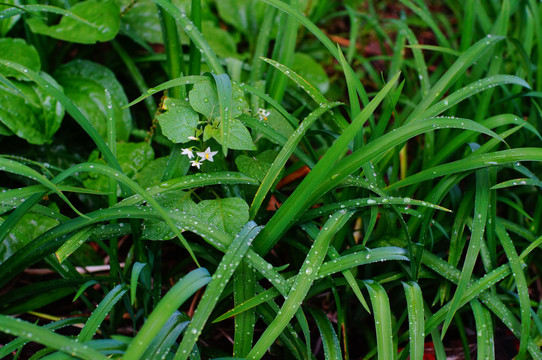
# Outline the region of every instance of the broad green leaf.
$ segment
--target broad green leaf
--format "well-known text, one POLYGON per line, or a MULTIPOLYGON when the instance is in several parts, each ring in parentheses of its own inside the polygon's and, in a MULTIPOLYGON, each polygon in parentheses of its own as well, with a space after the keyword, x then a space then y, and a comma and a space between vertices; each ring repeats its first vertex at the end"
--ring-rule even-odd
MULTIPOLYGON (((201 216, 201 210, 197 205, 190 197, 190 193, 183 190, 176 190, 174 191, 169 191, 163 194, 158 195, 154 198, 158 203, 171 213, 176 212, 184 212, 189 214, 198 218, 201 216)), ((169 240, 175 237, 175 233, 162 221, 146 220, 143 223, 142 238, 150 240, 169 240)))
MULTIPOLYGON (((16 62, 36 72, 40 72, 41 67, 41 63, 39 55, 35 47, 26 43, 23 39, 17 38, 0 38, 0 58, 7 60, 16 62)), ((19 80, 28 80, 27 77, 17 71, 0 64, 0 73, 7 77, 14 77, 19 80)))
POLYGON ((230 32, 221 28, 217 26, 211 21, 204 21, 202 25, 202 31, 204 38, 208 40, 209 45, 212 49, 219 57, 224 58, 243 58, 237 51, 237 44, 234 38, 230 32))
MULTIPOLYGON (((245 174, 261 182, 270 168, 277 156, 278 152, 274 150, 266 150, 254 156, 240 155, 235 159, 236 166, 240 172, 245 174)), ((279 181, 280 174, 275 183, 279 181)))
MULTIPOLYGON (((123 171, 127 176, 132 177, 154 158, 154 152, 151 146, 145 142, 134 143, 128 142, 120 142, 116 144, 116 153, 117 159, 123 171)), ((86 173, 82 175, 83 182, 87 188, 105 191, 109 190, 109 181, 107 176, 97 173, 86 173)), ((105 159, 97 157, 99 156, 98 151, 94 151, 90 156, 89 161, 94 162, 100 162, 105 163, 105 159)))
POLYGON ((220 18, 240 31, 252 37, 259 29, 259 23, 264 19, 266 7, 264 3, 256 1, 246 0, 222 0, 216 2, 217 7, 220 18))
MULTIPOLYGON (((194 110, 203 115, 209 119, 214 119, 220 116, 220 106, 216 86, 213 81, 200 81, 195 84, 193 88, 189 93, 189 101, 194 110)), ((245 101, 243 96, 243 92, 240 88, 233 84, 232 85, 232 106, 230 114, 232 119, 234 119, 241 115, 245 106, 245 101)))
POLYGON ((99 64, 86 60, 75 60, 59 67, 55 73, 55 77, 59 83, 64 89, 66 95, 79 109, 103 138, 107 138, 107 120, 105 88, 111 93, 114 115, 116 121, 117 141, 127 141, 132 127, 132 119, 129 110, 120 107, 128 103, 127 98, 122 87, 111 70, 99 64))
MULTIPOLYGON (((2 242, 0 242, 0 264, 14 254, 25 245, 37 237, 58 224, 59 222, 43 215, 32 213, 26 213, 23 217, 2 242)), ((0 223, 2 223, 3 219, 0 219, 0 223)))
POLYGON ((49 26, 38 17, 31 17, 26 19, 26 21, 32 31, 36 33, 46 35, 61 40, 78 43, 87 44, 93 44, 98 41, 103 42, 111 40, 115 37, 119 30, 120 26, 120 9, 114 0, 87 0, 79 2, 70 8, 71 12, 90 23, 92 26, 85 23, 66 16, 62 17, 58 24, 49 26))
POLYGON ((190 141, 189 137, 193 137, 195 135, 199 118, 197 113, 187 104, 181 101, 174 99, 168 98, 164 105, 167 106, 167 111, 161 114, 156 117, 161 127, 163 135, 165 136, 174 143, 185 143, 190 141))
POLYGON ((231 235, 237 234, 242 227, 249 221, 248 212, 248 206, 246 202, 240 198, 222 198, 224 199, 204 200, 198 203, 198 207, 201 212, 201 219, 206 223, 211 224, 223 231, 231 235))
MULTIPOLYGON (((228 126, 228 138, 227 148, 231 149, 242 150, 256 150, 252 138, 247 128, 243 124, 242 122, 236 119, 230 119, 228 126)), ((217 128, 210 125, 206 126, 204 130, 204 141, 205 141, 213 137, 219 144, 224 145, 221 140, 222 132, 221 134, 222 121, 217 128)))
POLYGON ((329 79, 323 67, 310 56, 304 53, 297 52, 299 53, 295 53, 293 63, 291 69, 299 75, 314 87, 318 89, 322 93, 326 93, 329 88, 329 79))
MULTIPOLYGON (((9 88, 0 85, 0 122, 11 132, 33 144, 40 145, 51 142, 53 136, 59 128, 64 116, 64 108, 57 100, 42 88, 33 83, 16 81, 10 82, 17 88, 18 93, 9 88)), ((50 81, 54 86, 59 87, 57 83, 50 77, 42 72, 42 76, 50 81)))
POLYGON ((148 188, 160 184, 163 172, 166 168, 168 160, 168 156, 164 156, 153 160, 145 165, 141 170, 137 172, 134 178, 143 188, 148 188))

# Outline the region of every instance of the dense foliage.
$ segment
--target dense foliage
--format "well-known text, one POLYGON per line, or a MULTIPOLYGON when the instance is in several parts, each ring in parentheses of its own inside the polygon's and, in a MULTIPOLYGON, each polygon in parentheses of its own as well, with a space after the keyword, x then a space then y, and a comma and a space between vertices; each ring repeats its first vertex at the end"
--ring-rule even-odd
POLYGON ((454 350, 469 358, 542 359, 542 285, 539 278, 542 211, 541 183, 542 4, 533 0, 469 1, 253 0, 59 0, 41 1, 3 0, 0 9, 0 358, 168 359, 237 358, 309 359, 313 358, 444 359, 454 350))

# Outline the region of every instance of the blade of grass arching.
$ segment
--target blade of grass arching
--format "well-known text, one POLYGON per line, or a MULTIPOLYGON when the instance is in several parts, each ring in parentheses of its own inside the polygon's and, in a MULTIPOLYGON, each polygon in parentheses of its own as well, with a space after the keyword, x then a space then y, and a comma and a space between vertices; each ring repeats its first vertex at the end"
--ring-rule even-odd
MULTIPOLYGON (((163 91, 177 86, 184 85, 189 85, 194 84, 201 81, 210 81, 209 77, 205 76, 182 76, 175 79, 169 80, 155 87, 151 88, 147 90, 140 96, 128 104, 123 107, 123 109, 130 107, 151 96, 160 91, 163 91)), ((154 118, 154 112, 153 115, 154 118)))
POLYGON ((316 278, 321 266, 333 235, 348 221, 352 213, 341 211, 332 216, 326 223, 309 251, 289 294, 288 295, 278 315, 264 332, 258 341, 247 356, 247 358, 260 359, 271 345, 282 332, 300 307, 303 300, 316 278))
POLYGON ((450 309, 446 317, 442 330, 442 338, 443 338, 456 312, 460 308, 460 303, 469 282, 483 239, 485 229, 485 225, 488 211, 489 197, 489 172, 487 169, 477 170, 476 177, 476 188, 474 212, 473 218, 472 233, 466 255, 458 285, 453 297, 450 309))
POLYGON ((410 359, 415 360, 422 360, 424 355, 425 322, 424 317, 424 305, 422 292, 420 286, 415 282, 410 282, 402 284, 405 292, 408 307, 409 329, 410 359))
MULTIPOLYGON (((199 75, 201 72, 201 54, 196 44, 192 41, 190 42, 189 57, 189 65, 188 74, 193 75, 199 75)), ((191 0, 191 19, 194 25, 197 30, 201 31, 202 25, 202 5, 200 0, 191 0)))
POLYGON ((57 187, 54 183, 49 180, 44 176, 35 170, 27 166, 13 160, 7 159, 1 156, 0 157, 0 171, 8 172, 25 177, 29 178, 34 181, 38 182, 44 185, 49 189, 60 197, 65 203, 69 205, 71 209, 75 211, 79 216, 86 216, 75 208, 67 198, 57 187))
POLYGON ((126 286, 119 284, 112 289, 104 298, 98 305, 96 309, 94 310, 76 339, 81 343, 90 341, 100 326, 107 315, 112 309, 115 304, 119 301, 126 292, 128 290, 126 286))
POLYGON ((193 43, 195 44, 205 57, 208 65, 215 74, 222 74, 224 71, 216 55, 212 50, 200 31, 198 29, 186 15, 185 13, 180 10, 169 1, 167 0, 152 0, 173 17, 179 24, 193 43))
MULTIPOLYGON (((278 30, 277 41, 275 41, 273 55, 277 60, 278 62, 287 66, 291 66, 293 62, 299 25, 293 17, 287 16, 281 14, 282 21, 278 24, 279 29, 278 30)), ((276 71, 271 71, 271 75, 268 79, 268 91, 271 97, 278 102, 281 102, 287 85, 287 78, 282 74, 276 71)), ((297 9, 299 1, 297 0, 291 0, 289 3, 292 8, 297 9)))
MULTIPOLYGON (((110 151, 105 141, 104 140, 90 122, 64 93, 54 85, 35 72, 19 64, 0 59, 0 63, 23 74, 33 81, 64 106, 66 110, 92 139, 108 164, 119 172, 123 172, 116 159, 110 151)), ((126 192, 127 188, 122 190, 126 192)))
POLYGON ((175 356, 175 360, 183 360, 187 359, 190 352, 195 345, 212 311, 216 305, 222 292, 240 263, 255 237, 261 228, 251 221, 244 226, 233 241, 218 266, 210 281, 202 298, 197 307, 180 344, 175 356))
MULTIPOLYGON (((155 196, 169 191, 185 189, 189 189, 219 184, 241 184, 258 186, 259 182, 241 173, 224 171, 220 172, 206 174, 200 173, 188 175, 182 177, 169 180, 145 190, 146 193, 151 196, 155 196)), ((136 194, 119 202, 116 206, 124 206, 140 204, 146 200, 141 194, 136 194)))
MULTIPOLYGON (((6 344, 0 348, 0 358, 4 358, 11 354, 18 349, 30 342, 31 340, 27 338, 19 337, 6 344)), ((69 318, 51 322, 39 327, 48 330, 56 330, 68 326, 77 324, 81 324, 87 319, 83 317, 76 317, 74 318, 69 318)))
MULTIPOLYGON (((134 61, 127 52, 116 40, 112 40, 111 44, 124 64, 127 70, 135 84, 140 93, 144 93, 148 87, 142 74, 137 67, 134 61)), ((153 99, 148 96, 145 100, 145 105, 150 119, 154 118, 156 111, 157 111, 157 107, 153 99)))
POLYGON ((389 301, 386 291, 379 283, 368 279, 365 284, 369 293, 373 309, 376 330, 375 332, 377 343, 377 351, 378 359, 394 359, 393 335, 391 320, 391 313, 389 301))
POLYGON ((421 101, 407 118, 404 123, 406 124, 418 120, 423 117, 423 114, 431 105, 436 100, 459 78, 464 75, 465 70, 476 61, 482 55, 489 49, 499 42, 504 39, 504 37, 488 35, 486 38, 482 39, 473 45, 458 58, 446 72, 445 74, 441 76, 439 81, 432 86, 427 96, 421 101))
MULTIPOLYGON (((93 232, 94 228, 93 225, 89 227, 85 227, 77 231, 69 237, 66 241, 55 253, 55 255, 60 263, 62 263, 80 247, 87 241, 93 232)), ((115 261, 111 259, 111 262, 115 261)), ((113 253, 110 254, 113 255, 113 253)))
POLYGON ((31 341, 39 343, 51 348, 59 350, 72 356, 76 356, 83 359, 94 360, 105 359, 107 358, 97 351, 92 349, 87 345, 76 341, 68 337, 57 334, 46 328, 18 319, 2 315, 0 315, 0 331, 4 332, 4 333, 25 338, 31 341))
POLYGON ((518 256, 513 242, 502 224, 497 219, 495 230, 508 259, 508 262, 515 280, 520 306, 521 330, 520 345, 517 359, 525 359, 527 352, 527 348, 530 336, 531 322, 530 310, 531 308, 530 304, 529 291, 522 264, 518 256))
POLYGON ((41 12, 52 13, 64 16, 72 19, 87 26, 97 29, 99 29, 99 26, 93 23, 92 23, 68 10, 59 7, 48 5, 28 4, 30 5, 16 6, 17 9, 33 14, 35 12, 41 12))
POLYGON ((390 185, 386 189, 390 190, 446 175, 458 173, 470 170, 474 170, 485 167, 516 162, 527 161, 542 161, 542 151, 538 148, 514 148, 516 149, 505 150, 482 154, 474 154, 464 159, 434 167, 429 169, 423 170, 416 174, 390 185))
MULTIPOLYGON (((284 147, 289 138, 285 137, 269 126, 265 122, 261 122, 254 118, 243 113, 238 119, 238 120, 242 121, 244 125, 253 129, 260 133, 266 138, 270 141, 278 145, 284 147)), ((298 147, 296 147, 292 153, 297 157, 303 162, 310 168, 314 167, 315 163, 313 160, 298 147)))
POLYGON ((136 299, 136 293, 138 285, 140 273, 147 264, 145 263, 135 262, 132 268, 131 274, 130 289, 130 295, 131 303, 132 307, 135 303, 136 299))
POLYGON ((406 47, 408 48, 424 50, 441 53, 454 56, 457 57, 461 56, 462 52, 452 49, 439 46, 422 44, 417 44, 415 45, 407 45, 406 47))
POLYGON ((172 347, 179 336, 189 323, 190 318, 185 314, 180 313, 179 311, 175 311, 166 323, 146 350, 141 359, 165 359, 170 352, 172 347))
POLYGON ((507 180, 493 186, 492 189, 499 189, 511 187, 516 186, 526 186, 524 185, 530 186, 534 186, 538 187, 542 190, 542 181, 534 179, 526 178, 519 178, 517 179, 507 180))
POLYGON ((150 344, 177 309, 191 296, 199 289, 209 283, 211 279, 207 270, 202 267, 192 271, 180 280, 167 292, 154 309, 128 347, 124 355, 125 359, 139 359, 145 352, 150 344))
POLYGON ((304 137, 306 133, 318 118, 331 109, 340 104, 341 103, 332 103, 328 105, 327 102, 321 106, 307 116, 294 132, 288 139, 265 175, 254 197, 250 207, 249 218, 254 219, 260 208, 263 201, 268 194, 284 166, 296 148, 300 140, 304 137))
POLYGON ((224 156, 228 155, 227 154, 229 142, 229 129, 230 117, 232 102, 232 88, 230 79, 227 74, 216 75, 211 73, 211 75, 214 79, 216 85, 219 103, 221 120, 220 127, 220 134, 222 143, 222 147, 224 156))
POLYGON ((309 206, 306 201, 313 193, 315 185, 319 184, 324 180, 330 169, 345 151, 350 143, 366 121, 372 114, 380 103, 392 88, 400 75, 397 74, 373 99, 352 122, 343 133, 328 150, 321 159, 294 192, 279 209, 260 233, 256 240, 254 245, 257 250, 266 253, 275 243, 278 239, 287 229, 292 222, 309 206))
POLYGON ((477 332, 477 359, 495 359, 493 329, 493 323, 491 317, 491 313, 477 300, 473 299, 470 303, 474 315, 477 332))
POLYGON ((321 310, 317 309, 309 309, 318 327, 324 350, 324 355, 326 360, 339 360, 343 359, 340 344, 336 333, 330 321, 326 315, 321 310))
POLYGON ((521 86, 531 90, 530 85, 524 80, 516 76, 508 75, 492 75, 471 83, 462 88, 455 91, 442 100, 436 103, 423 112, 422 117, 429 117, 436 116, 456 105, 462 101, 470 98, 476 94, 500 85, 511 84, 521 86))
MULTIPOLYGON (((233 355, 235 357, 245 357, 252 347, 255 323, 256 321, 254 309, 249 309, 235 316, 233 355)), ((234 305, 237 306, 254 297, 256 293, 255 280, 255 274, 253 270, 246 261, 242 261, 234 275, 234 305)))

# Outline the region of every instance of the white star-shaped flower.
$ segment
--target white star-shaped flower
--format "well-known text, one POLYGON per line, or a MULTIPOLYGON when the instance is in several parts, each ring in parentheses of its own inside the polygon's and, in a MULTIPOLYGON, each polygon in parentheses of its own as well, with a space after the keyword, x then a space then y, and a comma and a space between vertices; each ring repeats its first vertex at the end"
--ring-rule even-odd
POLYGON ((191 148, 183 148, 182 151, 181 155, 185 155, 188 156, 189 159, 191 159, 195 157, 191 148))
POLYGON ((257 112, 258 118, 259 116, 260 121, 267 120, 267 118, 271 113, 271 112, 266 110, 262 108, 259 108, 257 112))
POLYGON ((207 160, 213 162, 213 156, 219 152, 217 151, 211 151, 210 147, 209 147, 203 152, 197 152, 196 154, 200 157, 202 161, 207 160))
POLYGON ((191 162, 191 166, 197 167, 199 170, 201 166, 201 163, 199 159, 195 159, 197 160, 192 160, 191 162))

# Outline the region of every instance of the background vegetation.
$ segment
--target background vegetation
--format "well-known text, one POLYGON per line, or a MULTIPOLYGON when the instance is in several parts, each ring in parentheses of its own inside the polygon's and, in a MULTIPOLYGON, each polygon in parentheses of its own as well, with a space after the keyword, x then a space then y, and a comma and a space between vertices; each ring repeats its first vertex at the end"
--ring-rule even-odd
POLYGON ((0 358, 169 359, 232 358, 325 359, 444 359, 456 352, 465 358, 542 359, 542 284, 539 279, 542 207, 541 172, 542 4, 533 0, 399 1, 262 0, 140 0, 32 1, 6 0, 0 4, 0 230, 0 358))

